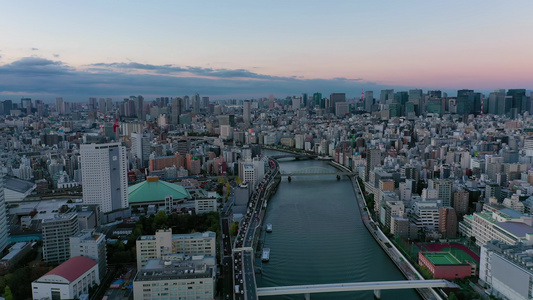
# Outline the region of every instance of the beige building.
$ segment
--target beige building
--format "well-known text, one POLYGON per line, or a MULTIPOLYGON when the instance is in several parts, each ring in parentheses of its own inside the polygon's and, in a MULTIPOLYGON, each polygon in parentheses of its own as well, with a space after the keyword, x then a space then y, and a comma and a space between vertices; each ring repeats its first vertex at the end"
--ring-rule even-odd
POLYGON ((203 233, 181 234, 172 234, 171 229, 167 229, 163 230, 158 230, 155 235, 147 235, 141 236, 136 240, 137 258, 137 269, 139 270, 145 266, 149 259, 160 259, 166 255, 181 253, 187 255, 203 255, 215 257, 216 255, 216 233, 208 231, 203 233))

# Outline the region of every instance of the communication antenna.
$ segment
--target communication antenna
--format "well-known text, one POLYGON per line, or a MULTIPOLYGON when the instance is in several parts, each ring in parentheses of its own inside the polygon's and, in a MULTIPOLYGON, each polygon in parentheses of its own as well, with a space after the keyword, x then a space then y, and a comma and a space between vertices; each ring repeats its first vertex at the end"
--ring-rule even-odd
POLYGON ((364 97, 365 95, 363 89, 361 89, 361 96, 360 101, 363 102, 364 101, 364 97))

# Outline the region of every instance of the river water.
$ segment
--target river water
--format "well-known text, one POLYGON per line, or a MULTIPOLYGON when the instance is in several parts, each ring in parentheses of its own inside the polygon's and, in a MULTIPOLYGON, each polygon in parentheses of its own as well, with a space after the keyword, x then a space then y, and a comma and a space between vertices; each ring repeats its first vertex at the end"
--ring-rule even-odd
MULTIPOLYGON (((273 223, 273 233, 262 233, 264 247, 271 248, 270 261, 262 264, 263 275, 256 274, 258 287, 281 286, 330 283, 403 280, 406 279, 376 242, 363 225, 350 181, 345 176, 338 182, 333 174, 322 176, 307 176, 293 177, 290 184, 284 176, 275 195, 269 200, 264 224, 273 223)), ((314 167, 334 168, 324 161, 308 160, 299 161, 279 159, 282 173, 290 172, 305 168, 314 167)), ((373 299, 373 291, 361 292, 312 294, 310 299, 373 299)), ((414 290, 384 290, 381 295, 383 299, 421 299, 414 290)), ((263 297, 260 299, 304 299, 303 295, 290 295, 292 296, 263 297)), ((267 154, 276 154, 276 152, 267 152, 267 154)))

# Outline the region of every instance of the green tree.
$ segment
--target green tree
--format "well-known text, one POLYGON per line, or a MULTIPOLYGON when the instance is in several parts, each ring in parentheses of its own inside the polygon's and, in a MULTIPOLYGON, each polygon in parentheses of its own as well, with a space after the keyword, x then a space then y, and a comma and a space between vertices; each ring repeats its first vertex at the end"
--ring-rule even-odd
POLYGON ((13 295, 11 291, 11 289, 9 285, 8 284, 5 288, 5 290, 3 296, 6 300, 13 300, 13 295))
POLYGON ((451 292, 449 296, 448 295, 448 300, 458 300, 458 299, 454 292, 451 292))
POLYGON ((232 236, 236 236, 238 232, 238 222, 233 222, 230 226, 230 233, 232 236))
POLYGON ((153 222, 154 230, 160 229, 164 227, 168 227, 168 217, 165 211, 164 210, 160 210, 156 215, 153 222))

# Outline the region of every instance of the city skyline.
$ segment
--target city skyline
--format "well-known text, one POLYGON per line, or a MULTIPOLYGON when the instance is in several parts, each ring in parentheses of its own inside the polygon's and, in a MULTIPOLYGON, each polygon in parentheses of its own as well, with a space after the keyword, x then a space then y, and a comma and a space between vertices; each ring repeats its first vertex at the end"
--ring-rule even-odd
POLYGON ((348 97, 357 97, 361 89, 377 91, 388 88, 403 90, 418 88, 426 90, 439 89, 449 93, 465 87, 486 93, 498 88, 529 88, 533 67, 529 52, 533 43, 525 37, 533 22, 527 13, 533 4, 520 0, 515 8, 498 1, 429 3, 421 1, 386 3, 340 1, 327 4, 300 2, 246 3, 240 2, 218 3, 158 2, 158 6, 142 2, 128 2, 127 6, 116 3, 92 2, 88 4, 56 1, 44 3, 33 1, 28 4, 6 3, 3 8, 5 16, 0 22, 4 30, 0 35, 0 97, 4 99, 20 97, 38 97, 48 99, 63 96, 80 102, 90 96, 121 97, 132 94, 151 96, 201 93, 214 99, 259 97, 274 94, 280 97, 306 92, 346 92, 348 97))

